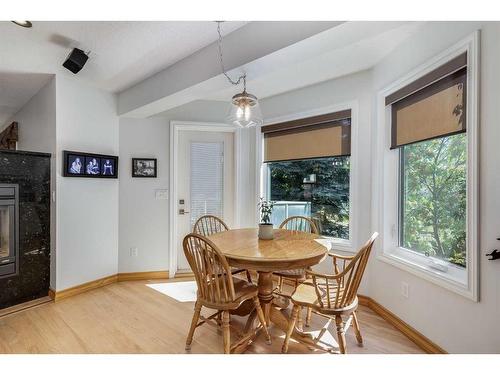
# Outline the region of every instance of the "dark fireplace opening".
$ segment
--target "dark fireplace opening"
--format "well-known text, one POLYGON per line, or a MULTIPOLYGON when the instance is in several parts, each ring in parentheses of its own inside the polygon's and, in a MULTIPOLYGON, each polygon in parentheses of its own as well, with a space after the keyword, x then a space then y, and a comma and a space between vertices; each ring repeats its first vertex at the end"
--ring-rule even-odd
POLYGON ((0 184, 0 278, 14 275, 18 273, 19 259, 18 242, 18 217, 19 203, 18 184, 0 184))

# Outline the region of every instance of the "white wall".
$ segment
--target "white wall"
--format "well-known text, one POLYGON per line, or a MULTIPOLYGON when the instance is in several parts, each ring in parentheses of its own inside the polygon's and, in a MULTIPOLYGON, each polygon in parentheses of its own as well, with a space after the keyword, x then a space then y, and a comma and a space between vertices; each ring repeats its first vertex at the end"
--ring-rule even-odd
POLYGON ((223 122, 228 108, 227 103, 212 101, 196 101, 163 113, 159 116, 148 119, 138 119, 120 118, 119 122, 120 132, 119 138, 120 142, 119 223, 119 272, 163 271, 169 269, 169 200, 155 200, 155 189, 169 189, 169 145, 170 121, 223 122), (132 157, 149 157, 158 159, 158 178, 131 178, 131 161, 132 157), (131 256, 131 247, 138 247, 138 257, 131 256))
POLYGON ((83 84, 77 78, 58 76, 56 81, 57 95, 57 172, 57 241, 56 245, 57 257, 56 290, 61 290, 90 281, 118 273, 118 239, 119 181, 114 179, 62 178, 62 150, 70 150, 117 155, 119 151, 119 135, 118 118, 116 114, 116 99, 114 95, 83 84))
POLYGON ((119 170, 120 178, 119 199, 120 203, 119 218, 119 272, 135 272, 168 270, 169 266, 168 240, 169 236, 169 200, 155 200, 155 189, 169 189, 169 124, 167 120, 162 118, 146 119, 133 119, 121 118, 120 123, 120 165, 119 170), (158 166, 158 178, 131 178, 131 159, 134 157, 157 158, 158 166), (138 252, 137 257, 131 256, 130 249, 137 246, 138 252))
MULTIPOLYGON (((56 162, 56 80, 54 75, 44 87, 39 90, 12 118, 8 124, 15 120, 19 125, 19 135, 18 148, 19 150, 51 153, 51 190, 55 190, 56 178, 55 168, 56 162)), ((53 289, 56 284, 56 253, 55 249, 56 241, 56 209, 55 202, 51 200, 51 258, 50 285, 53 289)))
MULTIPOLYGON (((374 258, 370 262, 370 296, 449 352, 458 353, 500 353, 500 327, 497 323, 500 309, 500 262, 487 261, 484 255, 491 250, 498 247, 497 238, 500 234, 500 175, 498 171, 500 128, 498 122, 500 118, 498 87, 500 80, 500 72, 497 65, 500 60, 500 23, 486 23, 482 24, 469 22, 449 23, 429 23, 429 24, 405 43, 394 51, 374 69, 374 101, 376 92, 468 35, 478 28, 482 28, 481 35, 480 144, 480 248, 471 250, 479 252, 480 268, 480 303, 474 302, 374 258), (409 299, 401 297, 401 281, 409 283, 409 299)), ((375 180, 373 197, 378 196, 378 184, 375 180)), ((373 214, 377 214, 378 208, 375 201, 373 214)), ((372 119, 376 122, 376 112, 372 111, 372 119)))

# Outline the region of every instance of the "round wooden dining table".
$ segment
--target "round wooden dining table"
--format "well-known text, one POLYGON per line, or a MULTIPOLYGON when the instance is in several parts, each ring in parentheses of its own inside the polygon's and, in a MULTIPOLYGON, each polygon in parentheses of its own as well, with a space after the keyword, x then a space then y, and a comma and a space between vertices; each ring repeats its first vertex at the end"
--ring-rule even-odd
MULTIPOLYGON (((214 234, 208 237, 225 256, 229 264, 234 267, 256 271, 258 275, 259 298, 263 308, 269 326, 271 322, 285 333, 288 325, 288 320, 279 307, 273 306, 273 272, 305 268, 318 264, 327 254, 327 242, 316 234, 284 229, 274 229, 274 240, 258 240, 258 228, 249 228, 247 229, 234 229, 214 234)), ((246 333, 250 331, 256 321, 256 315, 250 304, 244 304, 231 314, 244 316, 250 314, 245 329, 246 333)), ((308 345, 313 343, 311 336, 295 329, 292 337, 296 340, 308 345)))

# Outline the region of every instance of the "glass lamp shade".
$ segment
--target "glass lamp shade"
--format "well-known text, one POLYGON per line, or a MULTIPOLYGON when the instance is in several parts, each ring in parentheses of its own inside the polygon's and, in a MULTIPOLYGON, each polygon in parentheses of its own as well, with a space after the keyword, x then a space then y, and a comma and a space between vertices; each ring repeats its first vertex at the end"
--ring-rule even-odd
POLYGON ((263 120, 257 97, 244 91, 233 96, 227 118, 228 123, 245 128, 263 124, 263 120))

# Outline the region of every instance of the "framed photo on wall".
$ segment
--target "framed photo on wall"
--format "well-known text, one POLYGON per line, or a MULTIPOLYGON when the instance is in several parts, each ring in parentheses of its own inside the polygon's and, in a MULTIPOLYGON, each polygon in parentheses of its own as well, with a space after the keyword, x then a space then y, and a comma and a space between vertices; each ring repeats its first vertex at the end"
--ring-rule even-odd
POLYGON ((98 154, 93 154, 74 151, 63 151, 63 157, 64 165, 63 176, 68 177, 106 178, 118 178, 118 156, 98 154))
POLYGON ((132 177, 136 177, 155 178, 157 177, 157 158, 132 158, 132 177))

